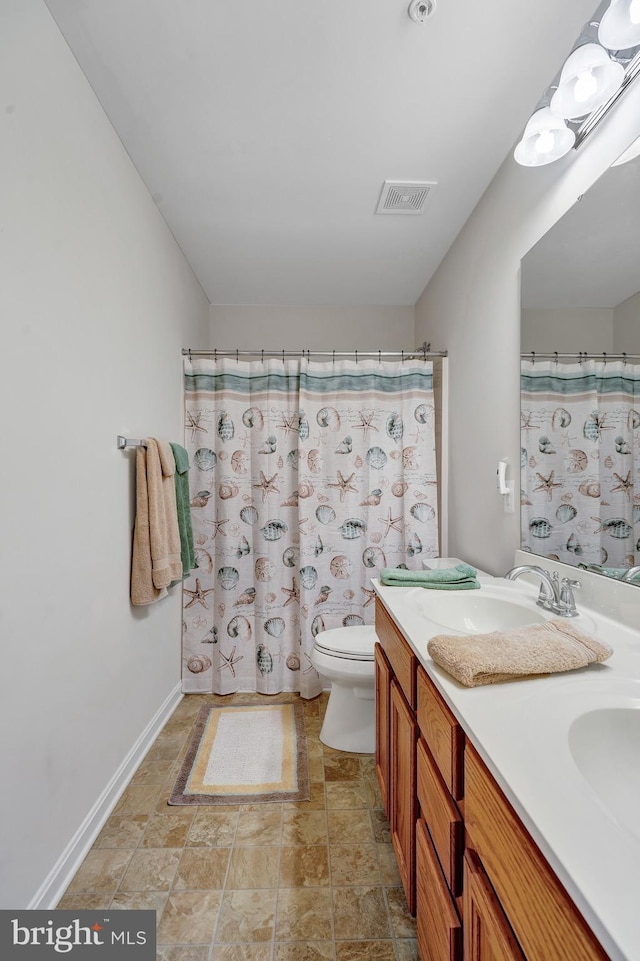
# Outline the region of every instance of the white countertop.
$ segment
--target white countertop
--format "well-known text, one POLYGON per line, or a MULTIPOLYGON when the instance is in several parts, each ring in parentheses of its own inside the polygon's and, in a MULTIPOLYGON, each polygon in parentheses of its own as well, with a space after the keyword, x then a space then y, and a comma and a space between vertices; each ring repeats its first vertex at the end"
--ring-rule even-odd
MULTIPOLYGON (((615 652, 605 663, 566 673, 466 689, 432 661, 427 652, 428 639, 438 633, 458 634, 426 619, 423 612, 429 595, 437 593, 419 588, 386 587, 373 580, 374 588, 512 805, 613 961, 640 961, 640 750, 631 766, 628 759, 618 759, 638 782, 637 812, 624 822, 617 820, 580 771, 569 749, 569 730, 575 719, 596 708, 627 706, 640 710, 640 632, 584 606, 577 597, 580 614, 571 623, 609 644, 615 652)), ((522 582, 482 576, 480 589, 513 598, 537 611, 537 589, 522 582)), ((615 766, 616 743, 611 743, 612 762, 615 766)))

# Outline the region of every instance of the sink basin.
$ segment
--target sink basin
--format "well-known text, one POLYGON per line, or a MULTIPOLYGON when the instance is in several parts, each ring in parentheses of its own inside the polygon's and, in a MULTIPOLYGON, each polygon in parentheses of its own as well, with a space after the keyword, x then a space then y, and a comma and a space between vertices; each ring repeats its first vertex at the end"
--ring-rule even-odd
POLYGON ((521 603, 516 600, 487 592, 482 589, 477 591, 447 593, 434 591, 422 591, 417 603, 421 615, 430 621, 448 630, 469 634, 511 629, 542 622, 547 619, 541 609, 536 607, 532 601, 521 603))
POLYGON ((600 801, 620 825, 640 839, 640 764, 640 700, 630 706, 608 707, 597 708, 583 713, 574 720, 569 729, 569 750, 576 765, 600 801))

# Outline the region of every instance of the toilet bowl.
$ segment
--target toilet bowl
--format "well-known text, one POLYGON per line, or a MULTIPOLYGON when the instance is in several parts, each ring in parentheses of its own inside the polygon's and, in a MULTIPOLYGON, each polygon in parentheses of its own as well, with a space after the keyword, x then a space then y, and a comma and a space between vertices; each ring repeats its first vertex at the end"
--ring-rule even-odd
POLYGON ((331 683, 331 691, 320 735, 322 743, 337 750, 355 753, 373 753, 375 749, 375 680, 374 647, 376 636, 375 627, 362 625, 328 630, 316 636, 311 655, 311 661, 318 672, 331 683))

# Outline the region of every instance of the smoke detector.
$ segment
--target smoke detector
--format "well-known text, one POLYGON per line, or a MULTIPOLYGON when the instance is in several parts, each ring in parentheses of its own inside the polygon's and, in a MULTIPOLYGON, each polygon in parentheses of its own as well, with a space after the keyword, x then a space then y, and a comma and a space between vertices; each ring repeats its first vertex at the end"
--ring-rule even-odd
POLYGON ((416 181, 406 181, 402 182, 384 181, 378 205, 376 210, 376 214, 418 214, 422 213, 426 199, 431 189, 436 186, 436 182, 416 181))
POLYGON ((409 17, 416 22, 423 22, 432 16, 435 12, 437 3, 436 0, 411 0, 408 10, 409 17))

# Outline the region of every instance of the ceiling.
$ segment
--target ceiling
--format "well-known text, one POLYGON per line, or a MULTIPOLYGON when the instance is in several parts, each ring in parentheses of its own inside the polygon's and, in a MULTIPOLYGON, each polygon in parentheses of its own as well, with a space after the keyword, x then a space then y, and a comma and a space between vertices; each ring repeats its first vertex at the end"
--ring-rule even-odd
POLYGON ((434 17, 417 24, 408 17, 408 0, 253 0, 44 0, 207 295, 213 304, 414 304, 517 138, 543 90, 554 76, 595 5, 593 0, 536 0, 536 4, 501 0, 439 0, 434 17), (376 216, 375 211, 384 180, 436 180, 421 215, 376 216))

